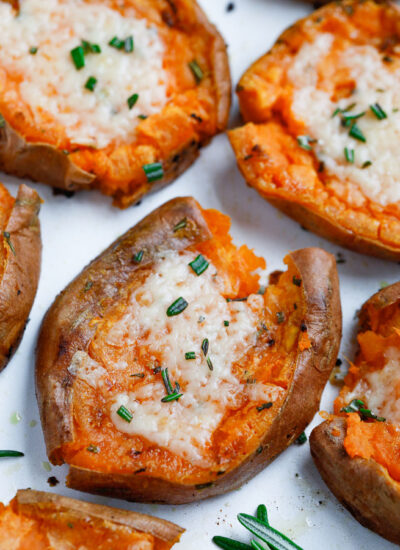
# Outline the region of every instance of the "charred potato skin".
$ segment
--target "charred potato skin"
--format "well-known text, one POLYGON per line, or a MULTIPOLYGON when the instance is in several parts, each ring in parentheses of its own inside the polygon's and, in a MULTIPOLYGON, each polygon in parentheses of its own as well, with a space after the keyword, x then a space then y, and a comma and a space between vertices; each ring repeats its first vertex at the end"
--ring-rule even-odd
POLYGON ((56 494, 28 489, 24 490, 19 490, 15 498, 18 509, 22 512, 32 510, 33 514, 36 510, 45 517, 47 507, 52 515, 62 513, 65 519, 74 521, 78 520, 87 521, 94 519, 101 520, 106 524, 110 523, 114 525, 125 526, 134 530, 153 535, 157 539, 162 543, 162 548, 169 548, 178 541, 184 530, 180 527, 168 521, 148 515, 78 500, 56 494))
POLYGON ((331 491, 361 524, 396 544, 400 544, 400 484, 392 479, 384 468, 372 459, 352 458, 347 454, 343 444, 346 433, 346 420, 338 417, 331 421, 326 421, 316 427, 310 435, 310 446, 313 459, 323 479, 331 491))
MULTIPOLYGON (((47 184, 55 188, 70 191, 86 190, 95 188, 109 194, 96 178, 95 174, 85 171, 74 163, 67 151, 63 151, 54 146, 43 143, 30 143, 10 126, 0 113, 0 169, 5 172, 20 177, 47 184)), ((215 26, 209 22, 206 15, 197 3, 186 0, 167 1, 169 8, 164 10, 163 18, 168 26, 182 27, 183 14, 188 11, 196 23, 196 29, 209 36, 210 56, 213 72, 213 84, 216 103, 216 122, 217 134, 225 129, 228 121, 231 99, 231 78, 225 43, 215 26)), ((164 175, 162 179, 154 182, 141 182, 129 195, 118 191, 113 196, 113 204, 121 208, 125 208, 141 199, 144 195, 162 188, 171 183, 195 161, 199 154, 199 149, 210 142, 213 136, 201 134, 198 141, 194 140, 189 144, 184 144, 181 149, 168 158, 162 159, 164 175)), ((13 8, 18 9, 19 2, 12 2, 13 8)))
MULTIPOLYGON (((392 479, 385 468, 372 459, 352 458, 347 454, 344 445, 344 441, 346 434, 346 419, 342 417, 334 417, 315 427, 310 436, 310 448, 312 457, 323 479, 331 491, 362 525, 370 529, 396 544, 400 544, 400 483, 392 479)), ((371 312, 375 314, 400 301, 400 281, 379 291, 366 301, 359 312, 359 331, 363 332, 371 329, 371 312)))
POLYGON ((5 230, 10 236, 10 241, 15 250, 15 254, 10 250, 8 254, 4 271, 0 284, 0 371, 5 367, 18 346, 23 334, 36 293, 40 273, 41 253, 41 244, 40 225, 38 217, 41 201, 40 197, 36 192, 25 185, 21 185, 19 190, 5 230))
MULTIPOLYGON (((261 196, 276 208, 308 230, 334 243, 359 253, 391 261, 400 261, 400 247, 392 245, 385 240, 375 239, 359 234, 351 229, 347 228, 325 209, 314 201, 302 200, 295 192, 278 190, 273 183, 267 182, 260 188, 255 178, 249 178, 245 169, 245 164, 237 157, 238 167, 248 186, 255 188, 261 196)), ((283 50, 292 37, 301 31, 306 22, 321 20, 334 9, 341 9, 344 14, 351 15, 356 6, 368 2, 366 0, 306 0, 316 8, 314 12, 289 27, 279 36, 271 50, 252 63, 242 76, 236 89, 239 100, 243 89, 241 82, 244 76, 252 71, 259 61, 276 51, 283 50)), ((396 16, 400 18, 400 10, 398 5, 390 0, 368 0, 373 4, 381 5, 392 17, 396 16)), ((257 124, 264 121, 258 118, 256 113, 243 114, 244 123, 257 124)), ((229 130, 228 135, 232 146, 235 150, 235 130, 229 130)))
MULTIPOLYGON (((67 483, 69 487, 93 493, 136 501, 181 504, 211 497, 239 487, 259 472, 302 433, 318 409, 321 394, 337 356, 341 333, 341 314, 336 263, 333 256, 320 249, 310 248, 291 253, 287 260, 294 263, 303 281, 304 299, 307 305, 305 321, 312 347, 297 353, 295 372, 285 401, 257 450, 238 467, 212 482, 199 485, 185 485, 144 475, 124 474, 108 474, 71 465, 67 483)), ((60 449, 64 443, 73 440, 72 399, 72 376, 66 371, 74 351, 86 348, 94 331, 85 325, 79 329, 70 330, 71 323, 81 315, 83 307, 78 298, 89 275, 93 281, 90 318, 98 304, 104 297, 104 288, 100 271, 106 270, 112 288, 123 285, 134 268, 130 259, 138 248, 147 250, 161 242, 169 249, 183 248, 211 237, 200 210, 193 199, 183 198, 173 200, 151 214, 121 238, 87 268, 57 299, 47 314, 42 327, 38 344, 36 374, 37 393, 49 458, 53 463, 60 464, 64 461, 60 449), (165 234, 171 235, 171 227, 184 217, 188 218, 187 234, 181 241, 172 235, 173 241, 165 240, 165 234)), ((151 260, 151 250, 147 257, 151 260)))

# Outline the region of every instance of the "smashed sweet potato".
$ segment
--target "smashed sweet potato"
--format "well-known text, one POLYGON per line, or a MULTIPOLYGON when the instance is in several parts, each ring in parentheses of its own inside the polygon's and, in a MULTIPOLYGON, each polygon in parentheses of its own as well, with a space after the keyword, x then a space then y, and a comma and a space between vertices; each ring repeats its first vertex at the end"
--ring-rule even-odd
POLYGON ((358 337, 359 350, 346 378, 345 383, 335 403, 335 416, 314 429, 310 437, 311 451, 320 473, 332 491, 362 524, 395 543, 400 544, 400 375, 400 282, 382 289, 366 302, 360 312, 360 326, 358 337))
POLYGON ((39 337, 36 368, 37 393, 49 459, 55 464, 69 463, 68 486, 84 491, 106 494, 130 500, 182 503, 201 499, 237 488, 267 465, 302 433, 318 408, 320 396, 336 358, 341 332, 341 314, 335 258, 321 249, 310 248, 291 253, 284 260, 288 268, 269 288, 260 288, 258 269, 265 268, 265 262, 245 246, 235 247, 229 234, 230 218, 214 210, 204 210, 191 198, 176 198, 157 209, 105 250, 58 296, 45 317, 39 337))
POLYGON ((272 49, 253 64, 240 79, 237 89, 244 126, 228 132, 239 168, 248 184, 256 189, 264 198, 305 227, 326 238, 356 251, 398 261, 400 257, 400 196, 397 183, 400 176, 397 155, 399 142, 396 128, 400 117, 399 75, 400 59, 397 46, 400 39, 400 10, 394 3, 369 0, 346 0, 330 3, 294 24, 279 37, 272 49))
POLYGON ((230 74, 224 41, 196 2, 189 0, 128 0, 124 2, 91 0, 77 4, 73 0, 59 1, 48 4, 35 0, 11 2, 0 0, 0 115, 0 168, 8 173, 42 182, 64 190, 97 189, 112 197, 117 206, 126 207, 150 191, 170 183, 194 161, 200 148, 226 126, 230 103, 230 74))
POLYGON ((8 506, 0 505, 0 547, 4 550, 27 550, 28 548, 36 550, 54 550, 62 548, 68 548, 92 550, 107 550, 117 547, 128 550, 168 550, 178 541, 183 531, 180 527, 167 521, 143 514, 80 501, 55 494, 31 490, 20 490, 8 506))

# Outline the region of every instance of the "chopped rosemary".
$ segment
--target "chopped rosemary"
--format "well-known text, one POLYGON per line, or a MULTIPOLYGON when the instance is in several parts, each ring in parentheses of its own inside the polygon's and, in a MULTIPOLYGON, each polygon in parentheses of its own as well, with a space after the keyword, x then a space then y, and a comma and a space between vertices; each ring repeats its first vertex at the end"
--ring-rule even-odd
POLYGON ((166 312, 167 316, 170 317, 177 315, 184 311, 187 307, 189 303, 182 297, 180 297, 174 301, 168 308, 166 312))
POLYGON ((134 41, 133 36, 128 36, 124 41, 124 48, 126 53, 130 53, 134 51, 134 41))
POLYGON ((368 160, 364 162, 361 167, 363 169, 367 168, 372 165, 372 162, 369 160, 368 160))
POLYGON ((125 41, 120 39, 116 36, 115 36, 109 41, 109 45, 119 50, 123 49, 125 45, 125 41))
POLYGON ((82 46, 75 47, 77 48, 72 49, 70 53, 74 64, 77 70, 79 70, 85 66, 84 50, 82 46))
POLYGON ((356 123, 353 123, 349 132, 349 135, 355 139, 356 139, 362 142, 366 142, 367 141, 364 135, 361 130, 357 125, 356 123))
POLYGON ((311 151, 312 149, 310 143, 317 141, 313 139, 306 135, 299 135, 301 136, 297 136, 297 141, 300 147, 308 151, 311 151))
POLYGON ((189 263, 189 265, 192 269, 198 276, 202 274, 209 266, 209 264, 205 258, 200 253, 193 261, 189 263))
POLYGON ((183 395, 180 391, 180 387, 178 383, 179 382, 175 382, 175 389, 173 388, 169 378, 168 368, 166 368, 161 370, 163 380, 167 393, 167 395, 160 400, 163 402, 168 402, 172 401, 177 400, 183 395))
POLYGON ((224 320, 224 326, 227 327, 231 324, 230 323, 228 320, 224 320))
POLYGON ((206 359, 207 365, 210 371, 213 371, 213 364, 210 358, 211 357, 207 357, 206 359))
POLYGON ((209 340, 206 338, 202 340, 201 348, 203 352, 204 356, 208 356, 207 355, 209 348, 209 340))
POLYGON ((266 402, 261 405, 256 407, 257 411, 261 412, 262 411, 266 409, 272 408, 273 404, 272 402, 266 402))
POLYGON ((96 454, 98 454, 100 451, 99 447, 95 445, 91 444, 85 449, 89 452, 96 454))
POLYGON ((139 118, 141 120, 145 120, 149 117, 146 115, 140 114, 136 117, 139 118))
POLYGON ((194 360, 196 357, 196 353, 193 351, 189 352, 186 352, 185 355, 185 359, 188 360, 194 360))
POLYGON ((24 453, 20 452, 21 451, 9 450, 0 450, 0 458, 7 457, 20 457, 24 456, 24 453))
POLYGON ((142 261, 144 253, 144 250, 141 250, 135 254, 132 259, 134 263, 138 264, 142 261))
POLYGON ((386 113, 378 103, 374 103, 376 104, 370 105, 370 108, 371 110, 378 120, 382 120, 387 118, 387 114, 386 113))
POLYGON ((95 87, 97 83, 97 79, 95 77, 91 76, 87 79, 87 80, 85 84, 85 88, 93 92, 95 87))
POLYGON ((35 55, 37 53, 38 49, 38 47, 32 46, 31 48, 30 46, 29 52, 31 55, 35 55))
POLYGON ((145 374, 141 372, 137 372, 139 373, 134 373, 129 376, 134 377, 142 379, 145 377, 145 374))
POLYGON ((5 127, 6 123, 6 122, 3 116, 0 113, 0 129, 5 127))
POLYGON ((122 404, 117 411, 117 414, 124 420, 129 423, 132 421, 133 417, 132 413, 125 407, 122 404))
POLYGON ((187 218, 185 217, 174 226, 173 231, 173 232, 177 232, 177 231, 186 227, 187 225, 187 218))
POLYGON ((127 100, 127 101, 129 109, 132 109, 133 107, 136 103, 139 97, 140 96, 136 93, 132 94, 127 100))
POLYGON ((204 74, 201 68, 196 60, 192 60, 192 61, 188 63, 189 67, 190 68, 195 79, 197 84, 199 84, 202 80, 204 76, 204 74))
POLYGON ((300 445, 302 445, 307 442, 307 437, 304 431, 297 439, 296 442, 300 445))
POLYGON ((101 49, 99 45, 97 44, 91 43, 85 40, 82 40, 81 43, 85 54, 95 53, 97 54, 101 53, 101 49))
POLYGON ((3 236, 7 243, 13 255, 16 256, 16 252, 14 247, 11 241, 10 233, 7 231, 3 231, 3 236))
POLYGON ((354 163, 355 158, 355 154, 354 149, 351 149, 347 147, 345 147, 344 150, 345 157, 347 162, 352 163, 354 163))
POLYGON ((386 420, 385 418, 374 415, 371 410, 366 408, 365 404, 362 400, 358 399, 353 399, 348 406, 342 408, 341 411, 342 412, 350 413, 357 412, 359 413, 362 420, 370 419, 379 421, 380 422, 385 422, 386 420))
POLYGON ((159 162, 153 162, 155 163, 150 163, 142 166, 147 178, 147 181, 150 183, 154 181, 162 179, 164 177, 164 173, 162 164, 159 162))

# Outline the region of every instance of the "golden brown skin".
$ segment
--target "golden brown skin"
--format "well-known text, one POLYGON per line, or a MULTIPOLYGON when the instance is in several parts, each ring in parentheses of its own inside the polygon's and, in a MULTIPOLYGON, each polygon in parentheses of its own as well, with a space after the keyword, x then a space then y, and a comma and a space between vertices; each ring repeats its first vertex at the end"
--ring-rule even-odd
POLYGON ((40 226, 38 216, 41 200, 36 192, 25 185, 21 185, 5 230, 10 236, 10 241, 15 251, 8 250, 3 275, 0 282, 0 371, 4 368, 17 347, 22 337, 25 327, 36 293, 40 273, 41 255, 41 243, 40 226))
POLYGON ((391 478, 386 469, 372 459, 352 458, 348 455, 344 447, 344 440, 346 433, 346 418, 338 418, 324 422, 314 429, 310 437, 310 448, 315 463, 323 479, 333 493, 361 524, 396 544, 400 544, 400 484, 391 478))
MULTIPOLYGON (((95 175, 84 170, 75 164, 68 154, 52 145, 28 142, 2 118, 0 112, 0 170, 16 176, 47 184, 53 187, 70 191, 86 190, 100 187, 95 175)), ((193 13, 193 17, 202 33, 209 36, 210 57, 212 61, 212 72, 214 91, 216 98, 216 110, 217 132, 225 130, 228 121, 231 99, 231 82, 229 64, 224 41, 215 26, 211 24, 202 9, 194 2, 189 6, 193 13)), ((197 142, 186 144, 170 158, 163 159, 164 178, 153 182, 143 182, 129 195, 117 191, 114 197, 114 204, 119 207, 124 208, 139 201, 146 194, 157 190, 171 183, 195 161, 199 154, 199 149, 211 140, 209 136, 197 142)), ((179 9, 183 11, 185 7, 178 7, 170 0, 170 13, 164 15, 173 24, 179 26, 181 16, 179 9)), ((20 1, 16 0, 10 3, 17 9, 20 1)))
MULTIPOLYGON (((332 419, 324 422, 313 430, 310 437, 310 448, 313 459, 322 477, 332 492, 360 523, 396 544, 400 544, 400 483, 391 478, 386 469, 373 459, 351 458, 347 453, 344 446, 344 441, 346 434, 346 419, 341 417, 332 417, 332 419)), ((359 331, 363 332, 372 329, 372 319, 380 311, 400 300, 400 281, 379 291, 366 301, 359 312, 359 331)))
POLYGON ((62 496, 57 494, 28 489, 18 491, 16 497, 18 508, 23 514, 32 510, 35 515, 41 516, 45 519, 47 515, 62 513, 66 520, 82 520, 89 521, 93 519, 101 520, 108 524, 113 524, 117 526, 125 526, 134 530, 153 535, 159 541, 167 544, 161 548, 169 548, 178 541, 184 530, 175 524, 159 518, 143 514, 82 501, 62 496))
MULTIPOLYGON (((210 234, 198 204, 191 198, 176 198, 152 213, 113 244, 81 273, 59 296, 48 312, 43 323, 38 343, 36 373, 37 394, 49 459, 57 465, 63 462, 62 445, 73 440, 72 400, 73 396, 73 376, 66 370, 76 349, 86 349, 96 329, 90 326, 91 318, 106 314, 106 310, 124 297, 124 285, 136 268, 131 259, 135 251, 144 249, 149 262, 157 249, 181 250, 192 244, 208 239, 210 234), (171 228, 185 216, 189 223, 179 236, 171 233, 171 228), (93 281, 90 298, 82 299, 82 289, 88 280, 93 281)), ((239 487, 259 472, 302 433, 317 411, 322 391, 328 379, 337 356, 341 334, 341 312, 336 264, 333 256, 318 248, 308 248, 289 254, 288 261, 294 263, 302 279, 306 312, 304 319, 312 346, 302 351, 298 350, 292 379, 284 402, 262 440, 259 448, 245 459, 236 469, 219 476, 216 481, 198 486, 166 481, 141 474, 110 474, 71 466, 67 482, 71 488, 137 501, 174 503, 186 503, 220 494, 239 487)))

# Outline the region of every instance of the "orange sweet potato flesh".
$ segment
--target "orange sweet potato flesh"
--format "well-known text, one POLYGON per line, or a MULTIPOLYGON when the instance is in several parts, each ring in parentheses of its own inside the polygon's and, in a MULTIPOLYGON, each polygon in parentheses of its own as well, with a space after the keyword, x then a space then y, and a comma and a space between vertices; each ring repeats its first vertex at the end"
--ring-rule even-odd
MULTIPOLYGON (((140 121, 133 142, 110 145, 102 150, 71 143, 64 128, 54 121, 49 113, 42 112, 40 128, 29 107, 20 97, 19 84, 23 75, 7 73, 0 68, 0 89, 13 90, 14 94, 7 94, 7 101, 0 93, 0 167, 4 171, 67 190, 98 189, 103 193, 113 197, 115 206, 126 207, 137 201, 145 194, 171 182, 197 158, 199 149, 226 126, 230 104, 230 73, 224 41, 196 2, 189 0, 128 0, 122 3, 114 0, 105 0, 105 5, 124 14, 125 10, 134 10, 139 18, 144 18, 157 29, 166 46, 163 64, 169 79, 167 88, 168 102, 160 112, 140 121), (164 177, 154 182, 148 182, 142 166, 158 161, 163 164, 164 177), (204 76, 201 82, 197 82, 188 64, 194 60, 198 62, 204 76)), ((18 14, 18 1, 14 12, 18 14)), ((86 0, 95 3, 101 0, 86 0)))
MULTIPOLYGON (((296 23, 283 33, 270 51, 259 59, 244 73, 237 87, 241 112, 246 125, 228 132, 239 168, 248 184, 253 187, 269 202, 310 230, 341 245, 359 252, 398 261, 400 257, 400 213, 398 203, 381 205, 360 194, 357 185, 347 181, 342 181, 324 168, 314 153, 301 147, 297 140, 298 136, 307 133, 302 121, 296 119, 291 108, 293 88, 287 73, 291 60, 305 42, 314 40, 324 32, 335 35, 334 54, 351 45, 372 44, 384 55, 391 59, 393 48, 400 36, 400 10, 394 3, 369 0, 345 0, 341 2, 332 2, 296 23)), ((355 85, 336 65, 333 53, 318 69, 318 88, 329 91, 335 100, 350 96, 355 85)))
POLYGON ((177 542, 183 530, 172 523, 153 517, 80 501, 54 494, 30 490, 20 490, 8 506, 0 505, 0 547, 4 550, 58 550, 67 546, 73 548, 84 548, 88 550, 108 550, 112 548, 128 548, 132 550, 168 550, 177 542))
POLYGON ((16 200, 12 197, 4 186, 0 183, 0 347, 0 371, 4 368, 17 348, 23 334, 36 293, 40 271, 41 255, 41 244, 40 227, 38 217, 41 201, 37 193, 25 185, 21 185, 16 200))
MULTIPOLYGON (((359 350, 354 361, 351 365, 343 387, 334 405, 335 416, 314 429, 310 439, 311 452, 322 476, 332 491, 362 524, 372 529, 395 543, 400 544, 400 424, 389 419, 383 422, 361 420, 359 413, 342 413, 342 409, 354 398, 362 399, 368 408, 368 399, 361 393, 369 388, 364 378, 368 373, 380 371, 386 365, 385 351, 389 348, 400 349, 400 282, 385 288, 373 296, 365 303, 360 312, 360 326, 358 337, 359 350), (352 392, 357 385, 356 395, 352 392)), ((385 378, 380 379, 380 390, 395 399, 399 399, 400 395, 391 381, 386 381, 391 387, 384 387, 385 378)), ((393 403, 392 411, 397 403, 393 403)))
MULTIPOLYGON (((240 379, 268 382, 280 391, 272 407, 259 410, 260 402, 244 398, 239 405, 229 407, 203 450, 207 455, 207 466, 202 466, 138 435, 119 432, 109 418, 105 393, 82 382, 67 370, 76 349, 85 350, 97 361, 120 358, 107 344, 104 328, 126 309, 130 287, 141 284, 144 274, 151 269, 160 252, 187 250, 206 255, 225 282, 226 298, 243 298, 258 291, 259 282, 254 270, 265 266, 265 262, 245 246, 236 249, 229 234, 230 219, 215 210, 203 210, 192 198, 178 198, 166 203, 121 237, 86 268, 57 298, 45 317, 38 342, 36 372, 37 394, 49 458, 55 464, 67 463, 71 466, 67 484, 76 489, 139 501, 182 503, 201 499, 236 488, 256 474, 301 434, 317 410, 321 393, 336 358, 341 332, 341 315, 336 266, 333 256, 314 247, 291 253, 284 259, 288 269, 264 294, 263 318, 257 341, 233 367, 240 379), (139 250, 146 250, 139 268, 131 258, 139 250), (187 220, 185 227, 176 231, 172 230, 181 219, 187 220), (87 281, 91 281, 90 291, 84 291, 87 281), (94 445, 98 452, 90 452, 94 445)), ((106 368, 121 392, 147 383, 161 375, 137 348, 134 357, 145 374, 144 378, 132 378, 129 366, 114 372, 108 360, 106 368)))

